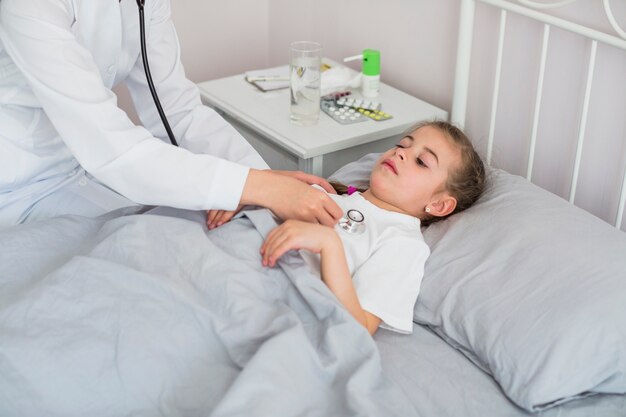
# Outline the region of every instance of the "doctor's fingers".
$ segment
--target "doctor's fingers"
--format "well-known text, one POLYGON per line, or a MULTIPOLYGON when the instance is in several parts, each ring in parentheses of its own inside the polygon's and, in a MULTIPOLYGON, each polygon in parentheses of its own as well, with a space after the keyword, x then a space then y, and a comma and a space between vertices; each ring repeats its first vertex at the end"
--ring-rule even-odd
POLYGON ((221 211, 215 220, 216 224, 216 227, 221 225, 230 221, 238 211, 221 211))
POLYGON ((207 213, 207 225, 211 230, 223 224, 228 222, 245 206, 239 205, 236 209, 232 211, 226 210, 209 210, 207 213))
POLYGON ((339 207, 335 201, 328 197, 328 201, 326 201, 322 208, 318 212, 316 218, 317 222, 325 226, 333 227, 341 218, 343 215, 343 210, 339 207))
POLYGON ((291 177, 299 180, 307 184, 311 185, 316 184, 320 186, 327 192, 333 194, 337 194, 336 190, 330 184, 327 180, 321 177, 311 174, 305 173, 301 171, 293 171, 273 170, 272 172, 285 176, 291 177))
POLYGON ((211 228, 212 225, 216 223, 215 221, 218 215, 222 212, 224 211, 220 210, 210 210, 208 211, 207 212, 207 217, 206 222, 208 227, 211 228))
POLYGON ((309 187, 307 191, 301 194, 293 203, 299 205, 298 210, 300 213, 300 218, 308 222, 319 223, 328 226, 332 226, 337 223, 343 214, 342 210, 332 198, 325 192, 309 187))
POLYGON ((229 221, 236 213, 235 211, 212 210, 207 213, 207 225, 209 229, 213 229, 229 221))
POLYGON ((342 210, 332 199, 327 193, 318 189, 312 187, 292 178, 284 177, 285 181, 276 183, 281 185, 280 188, 268 195, 268 199, 273 200, 267 206, 283 220, 294 219, 300 220, 311 223, 320 223, 331 226, 337 222, 342 214, 342 210))
POLYGON ((319 215, 318 219, 318 223, 320 224, 331 228, 335 226, 341 218, 342 212, 340 211, 338 217, 335 213, 331 213, 331 212, 327 210, 326 212, 322 212, 320 217, 319 215))
POLYGON ((334 188, 326 179, 309 174, 304 174, 306 177, 302 180, 311 185, 316 184, 320 186, 327 192, 331 194, 337 194, 337 192, 334 188))

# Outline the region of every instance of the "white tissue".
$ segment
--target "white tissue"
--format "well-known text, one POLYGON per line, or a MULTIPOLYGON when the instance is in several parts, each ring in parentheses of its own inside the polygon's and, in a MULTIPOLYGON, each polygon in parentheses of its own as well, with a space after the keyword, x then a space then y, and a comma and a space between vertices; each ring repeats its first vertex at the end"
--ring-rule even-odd
POLYGON ((348 89, 349 88, 358 88, 361 84, 361 73, 355 74, 348 67, 334 67, 322 72, 321 79, 321 96, 348 89))

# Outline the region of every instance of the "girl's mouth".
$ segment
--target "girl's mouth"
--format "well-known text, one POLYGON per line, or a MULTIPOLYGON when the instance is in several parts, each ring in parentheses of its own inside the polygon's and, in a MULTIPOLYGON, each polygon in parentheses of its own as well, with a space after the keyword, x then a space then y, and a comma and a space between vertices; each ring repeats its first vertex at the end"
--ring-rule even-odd
POLYGON ((398 173, 395 163, 391 160, 389 159, 385 159, 387 160, 383 161, 382 165, 388 169, 390 169, 393 173, 397 175, 398 173))

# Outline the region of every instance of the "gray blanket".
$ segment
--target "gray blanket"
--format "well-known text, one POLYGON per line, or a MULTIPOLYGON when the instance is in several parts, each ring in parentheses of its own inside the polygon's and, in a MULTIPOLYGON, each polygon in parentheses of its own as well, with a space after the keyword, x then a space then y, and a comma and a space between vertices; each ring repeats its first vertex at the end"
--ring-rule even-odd
POLYGON ((0 231, 0 416, 411 416, 416 414, 405 395, 384 377, 375 343, 364 328, 353 320, 319 278, 310 273, 299 255, 290 252, 276 269, 262 267, 259 251, 264 235, 276 225, 267 211, 254 211, 211 232, 206 230, 202 213, 192 213, 112 214, 94 219, 70 216, 0 231))

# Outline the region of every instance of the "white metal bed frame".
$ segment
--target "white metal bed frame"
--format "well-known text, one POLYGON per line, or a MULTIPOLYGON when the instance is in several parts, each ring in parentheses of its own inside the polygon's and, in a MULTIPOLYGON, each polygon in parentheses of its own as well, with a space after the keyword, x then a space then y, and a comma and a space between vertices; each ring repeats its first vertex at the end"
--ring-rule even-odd
MULTIPOLYGON (((539 71, 534 103, 532 131, 526 173, 526 178, 530 181, 532 177, 537 131, 541 108, 546 59, 551 26, 563 29, 589 39, 590 43, 585 92, 579 124, 576 153, 569 194, 569 202, 574 203, 587 121, 588 109, 593 80, 598 42, 616 47, 626 51, 626 32, 622 29, 614 18, 609 0, 603 0, 604 11, 616 35, 609 34, 538 11, 540 9, 557 8, 578 0, 562 0, 550 3, 539 3, 529 0, 517 0, 517 3, 510 0, 461 0, 460 20, 453 102, 450 120, 462 128, 465 124, 467 109, 472 44, 476 2, 481 2, 500 9, 498 44, 487 148, 486 163, 491 164, 502 64, 502 60, 508 11, 544 23, 539 71)), ((625 170, 619 197, 619 203, 614 225, 617 229, 621 229, 626 201, 626 170, 625 170)))

